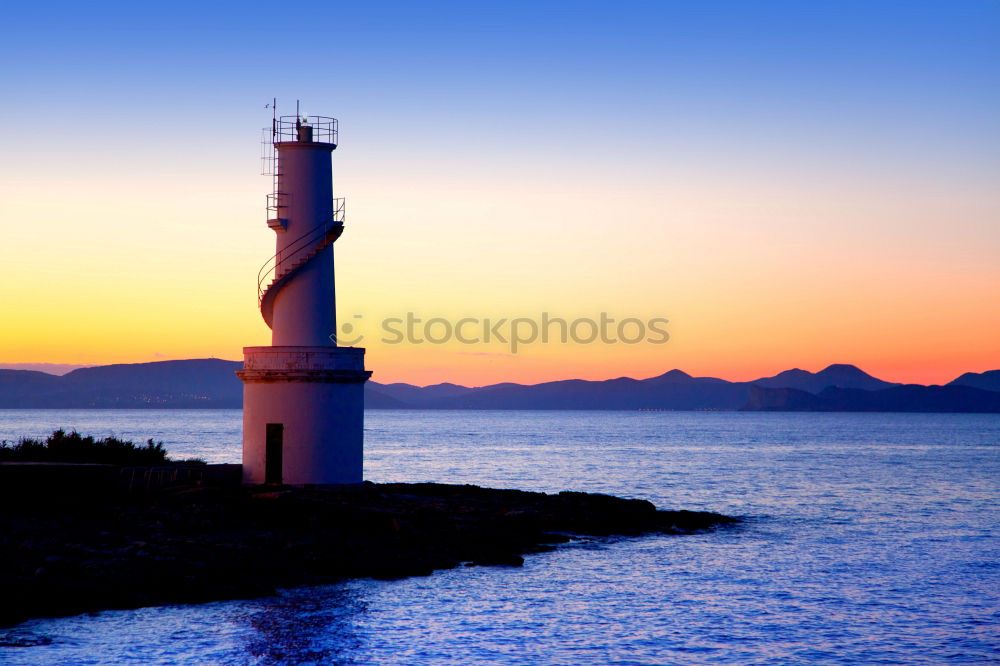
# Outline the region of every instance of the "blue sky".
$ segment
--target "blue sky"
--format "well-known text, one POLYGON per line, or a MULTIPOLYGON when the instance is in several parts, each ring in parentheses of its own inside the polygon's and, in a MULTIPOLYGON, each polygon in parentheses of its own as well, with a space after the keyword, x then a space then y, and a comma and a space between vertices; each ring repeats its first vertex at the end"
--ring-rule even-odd
POLYGON ((287 100, 314 90, 323 98, 372 108, 405 106, 414 119, 427 123, 477 123, 487 119, 564 113, 574 104, 582 118, 602 118, 602 128, 626 135, 615 114, 650 124, 665 110, 677 121, 692 123, 696 114, 722 115, 736 124, 767 117, 787 123, 789 131, 853 111, 876 112, 879 124, 931 117, 966 121, 966 132, 981 128, 999 101, 994 77, 1000 9, 997 2, 837 2, 319 3, 319 7, 277 11, 275 3, 17 3, 4 10, 8 27, 2 46, 9 112, 106 114, 112 112, 173 117, 172 109, 236 108, 244 98, 266 100, 271 94, 287 100))
MULTIPOLYGON (((941 377, 972 364, 988 365, 1000 349, 986 341, 1000 313, 980 301, 998 285, 1000 145, 1000 2, 590 2, 318 3, 299 8, 271 3, 16 3, 5 8, 5 37, 0 43, 0 133, 8 159, 0 165, 0 215, 7 221, 13 276, 48 271, 30 283, 0 282, 0 294, 25 321, 62 310, 107 322, 132 309, 152 323, 129 328, 127 341, 107 329, 75 346, 35 344, 36 331, 0 345, 0 361, 103 362, 200 355, 238 357, 240 345, 266 343, 266 331, 250 303, 232 305, 230 338, 194 324, 226 297, 238 300, 274 241, 258 220, 267 180, 256 176, 259 134, 273 96, 286 114, 300 97, 305 113, 336 115, 342 123, 334 177, 355 224, 338 247, 339 302, 346 311, 395 313, 415 305, 459 314, 486 301, 500 314, 563 307, 576 313, 615 306, 678 322, 670 351, 614 353, 591 368, 596 377, 615 364, 639 375, 678 366, 712 373, 744 363, 747 375, 799 365, 866 360, 901 378, 941 377), (213 276, 169 311, 200 344, 177 342, 185 333, 142 303, 167 303, 187 275, 213 276), (150 275, 124 297, 110 267, 104 277, 82 255, 150 275), (800 320, 823 321, 825 311, 793 286, 846 313, 842 329, 801 328, 800 320), (932 328, 951 331, 926 344, 886 351, 905 331, 932 328), (856 330, 871 326, 872 341, 858 338, 856 330), (732 302, 750 283, 758 290, 732 302), (937 309, 942 325, 922 314, 937 309)), ((541 355, 529 372, 513 361, 488 379, 559 378, 571 369, 541 355)), ((470 360, 429 360, 427 379, 458 379, 459 363, 484 377, 470 360)), ((418 361, 383 350, 392 367, 416 367, 418 361)))

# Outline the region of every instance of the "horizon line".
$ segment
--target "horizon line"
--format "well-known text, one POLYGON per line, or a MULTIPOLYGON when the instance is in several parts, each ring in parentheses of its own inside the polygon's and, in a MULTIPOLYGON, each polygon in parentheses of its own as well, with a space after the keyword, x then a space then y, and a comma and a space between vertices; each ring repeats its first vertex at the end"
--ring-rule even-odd
MULTIPOLYGON (((795 371, 803 371, 814 375, 836 366, 852 367, 868 376, 890 384, 901 385, 942 386, 946 384, 920 384, 912 382, 895 382, 875 376, 853 363, 829 363, 819 370, 808 370, 798 367, 787 368, 770 375, 766 375, 747 380, 732 379, 707 375, 694 375, 677 367, 646 377, 637 378, 625 375, 611 376, 600 379, 586 379, 578 377, 567 377, 559 379, 553 379, 532 383, 522 383, 514 381, 503 381, 471 386, 446 380, 421 385, 403 381, 373 382, 385 386, 396 384, 404 384, 421 388, 446 384, 473 389, 482 388, 504 384, 512 384, 522 386, 530 386, 563 381, 579 381, 600 382, 621 379, 630 379, 636 381, 643 381, 663 376, 672 372, 680 372, 694 379, 718 379, 733 383, 749 383, 773 377, 786 372, 795 371)), ((217 360, 242 364, 241 360, 211 356, 204 357, 113 363, 85 364, 33 362, 9 363, 0 362, 0 370, 19 370, 40 372, 53 376, 64 376, 75 370, 89 368, 125 365, 140 365, 184 361, 217 360), (63 372, 46 372, 42 367, 65 369, 63 372)), ((988 368, 980 371, 967 370, 954 377, 951 381, 969 373, 979 374, 996 370, 1000 368, 988 368)))

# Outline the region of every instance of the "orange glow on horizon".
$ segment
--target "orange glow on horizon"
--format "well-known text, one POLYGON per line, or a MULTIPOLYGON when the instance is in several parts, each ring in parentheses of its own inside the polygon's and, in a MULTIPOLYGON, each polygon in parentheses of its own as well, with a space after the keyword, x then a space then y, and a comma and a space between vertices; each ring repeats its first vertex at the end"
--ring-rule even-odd
MULTIPOLYGON (((824 184, 788 172, 702 173, 675 165, 632 166, 623 180, 617 163, 576 165, 570 155, 544 169, 448 155, 422 172, 390 167, 337 150, 335 165, 337 192, 348 196, 347 230, 336 246, 338 312, 341 323, 360 313, 373 329, 364 342, 376 382, 488 384, 507 381, 527 383, 573 378, 650 377, 677 367, 693 375, 745 381, 797 367, 816 371, 833 362, 851 363, 887 381, 943 384, 964 372, 1000 368, 1000 263, 995 261, 1000 203, 990 191, 967 190, 951 199, 921 173, 874 188, 865 179, 842 176, 824 184), (532 344, 516 356, 490 345, 389 345, 379 342, 375 321, 413 311, 425 317, 537 317, 543 312, 563 317, 669 318, 670 342, 664 345, 532 344), (507 180, 504 192, 494 186, 501 171, 507 180), (599 195, 583 183, 605 183, 599 195)), ((21 196, 5 201, 5 218, 19 221, 5 232, 11 247, 0 288, 5 324, 0 330, 0 361, 99 364, 203 357, 242 358, 241 347, 269 344, 270 334, 257 312, 255 275, 275 246, 261 206, 268 183, 241 162, 241 169, 210 159, 156 174, 133 173, 110 162, 93 173, 62 173, 57 195, 23 174, 12 181, 21 196), (109 176, 122 184, 114 198, 102 185, 109 176)))

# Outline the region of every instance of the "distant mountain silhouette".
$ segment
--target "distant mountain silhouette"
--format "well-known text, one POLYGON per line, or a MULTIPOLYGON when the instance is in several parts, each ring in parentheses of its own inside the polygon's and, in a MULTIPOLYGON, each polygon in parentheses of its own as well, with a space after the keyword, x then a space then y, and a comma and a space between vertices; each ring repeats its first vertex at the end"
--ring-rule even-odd
MULTIPOLYGON (((447 383, 421 387, 403 383, 381 384, 369 380, 364 388, 367 409, 490 409, 593 410, 604 409, 818 411, 999 411, 1000 391, 986 390, 1000 381, 1000 371, 965 374, 946 386, 895 385, 876 378, 851 365, 832 365, 816 373, 796 369, 751 382, 732 382, 712 377, 695 377, 676 369, 648 379, 620 378, 596 381, 573 379, 529 385, 506 383, 480 387, 468 387, 447 383)), ((242 384, 234 373, 242 366, 241 362, 208 358, 135 364, 121 364, 77 369, 61 377, 41 372, 21 370, 0 370, 0 408, 239 408, 242 404, 242 384)))
POLYGON ((822 411, 823 401, 816 395, 808 391, 791 388, 767 388, 755 386, 751 388, 748 399, 745 404, 741 407, 741 411, 822 411))
POLYGON ((422 388, 408 384, 372 385, 373 390, 386 393, 413 407, 456 409, 653 409, 676 410, 736 410, 746 405, 752 387, 761 385, 776 388, 793 388, 816 394, 828 387, 875 389, 890 387, 894 384, 875 378, 852 365, 834 364, 817 373, 796 369, 751 382, 735 382, 709 377, 696 378, 678 369, 671 370, 659 376, 641 380, 622 378, 601 381, 565 380, 529 385, 507 383, 475 388, 444 384, 422 388))
POLYGON ((6 407, 13 408, 47 406, 39 404, 39 399, 51 395, 58 390, 62 377, 36 371, 20 370, 0 370, 0 407, 6 407))
POLYGON ((370 381, 365 386, 369 389, 366 395, 366 407, 372 407, 368 400, 368 395, 375 394, 387 397, 401 405, 407 405, 411 407, 423 407, 428 403, 442 398, 446 399, 470 392, 474 389, 450 383, 444 383, 422 387, 404 383, 382 384, 370 381))
POLYGON ((814 411, 837 412, 947 412, 970 413, 1000 413, 1000 393, 966 386, 942 386, 901 385, 874 391, 828 387, 817 395, 795 389, 774 389, 755 387, 743 411, 814 411))
POLYGON ((370 386, 366 383, 364 390, 364 398, 365 408, 370 409, 401 409, 412 408, 412 406, 402 402, 395 398, 385 394, 370 386))
POLYGON ((693 378, 685 375, 686 379, 666 375, 639 381, 625 377, 602 381, 568 380, 549 382, 530 386, 508 385, 481 388, 465 394, 438 401, 432 406, 467 409, 736 409, 745 402, 749 391, 744 384, 709 378, 693 378))
POLYGON ((780 388, 797 389, 815 394, 819 393, 828 387, 849 388, 868 390, 878 390, 896 385, 879 379, 866 373, 853 365, 845 364, 833 364, 819 372, 813 373, 799 369, 788 370, 771 377, 754 380, 754 385, 770 388, 780 388))
POLYGON ((15 370, 25 370, 36 371, 52 375, 63 375, 75 369, 91 366, 80 364, 42 363, 4 363, 0 365, 0 369, 15 370))
POLYGON ((948 384, 948 386, 968 386, 990 391, 1000 391, 1000 370, 985 371, 987 372, 977 373, 968 372, 962 375, 948 384))
POLYGON ((371 390, 394 397, 414 408, 435 409, 538 409, 547 410, 570 409, 592 410, 597 409, 667 409, 680 410, 703 409, 734 410, 743 405, 749 393, 747 384, 712 378, 695 378, 679 370, 672 370, 660 376, 641 380, 624 377, 615 379, 595 381, 572 379, 529 385, 505 383, 473 388, 449 384, 440 384, 423 388, 407 384, 381 385, 370 381, 371 390))
POLYGON ((193 359, 134 364, 120 364, 77 369, 60 377, 36 372, 8 370, 0 370, 0 407, 49 408, 236 408, 242 407, 242 385, 233 372, 243 366, 241 362, 212 359, 193 359))

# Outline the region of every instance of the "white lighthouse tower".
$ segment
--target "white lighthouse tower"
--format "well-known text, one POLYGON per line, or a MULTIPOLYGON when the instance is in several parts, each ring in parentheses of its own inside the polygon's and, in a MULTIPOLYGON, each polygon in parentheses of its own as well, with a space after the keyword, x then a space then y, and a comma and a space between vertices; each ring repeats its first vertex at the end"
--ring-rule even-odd
POLYGON ((364 348, 337 347, 333 245, 344 230, 344 200, 333 197, 331 158, 338 141, 338 126, 335 118, 297 115, 274 117, 271 128, 265 130, 265 173, 273 176, 273 191, 267 201, 267 224, 276 234, 276 254, 260 270, 258 288, 260 313, 272 331, 272 346, 244 348, 244 368, 236 373, 244 384, 243 431, 243 478, 245 483, 346 484, 362 482, 363 438, 363 384, 372 373, 364 369, 364 348))

